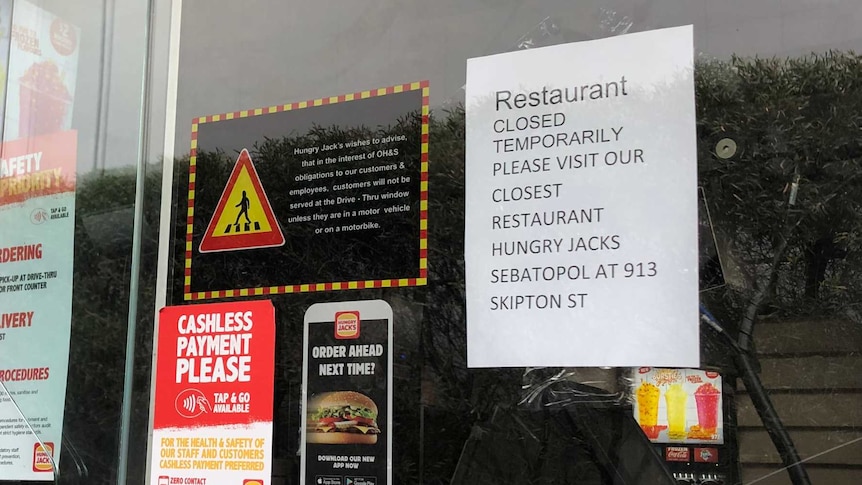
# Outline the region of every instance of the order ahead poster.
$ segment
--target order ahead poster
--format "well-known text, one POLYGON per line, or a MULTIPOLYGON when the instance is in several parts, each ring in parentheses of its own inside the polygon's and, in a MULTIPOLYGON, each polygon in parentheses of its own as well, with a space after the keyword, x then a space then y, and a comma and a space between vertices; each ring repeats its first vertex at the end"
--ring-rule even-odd
POLYGON ((167 307, 160 311, 154 405, 153 458, 149 485, 222 483, 267 485, 271 483, 275 319, 273 305, 268 299, 214 304, 167 307))
POLYGON ((188 212, 181 211, 186 229, 184 298, 195 300, 290 293, 425 285, 427 276, 427 236, 429 83, 414 82, 335 96, 196 118, 192 124, 189 167, 188 212))
POLYGON ((472 367, 523 366, 640 366, 697 367, 699 363, 698 303, 698 234, 695 117, 693 73, 693 33, 689 26, 514 52, 468 60, 466 102, 466 201, 465 254, 467 297, 468 366, 472 367))
POLYGON ((0 148, 0 379, 6 388, 0 386, 0 480, 53 480, 53 461, 59 460, 63 421, 71 325, 77 138, 75 130, 4 143, 0 148))
POLYGON ((388 485, 392 483, 392 325, 393 319, 391 307, 384 300, 315 304, 307 310, 304 321, 303 404, 304 425, 301 431, 301 460, 300 483, 311 485, 388 485))

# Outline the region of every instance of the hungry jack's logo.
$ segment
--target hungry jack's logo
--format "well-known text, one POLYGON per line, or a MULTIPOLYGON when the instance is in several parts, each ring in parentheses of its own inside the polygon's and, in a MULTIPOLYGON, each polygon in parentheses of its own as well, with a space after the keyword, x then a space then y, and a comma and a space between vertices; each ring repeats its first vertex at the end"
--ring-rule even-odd
POLYGON ((335 315, 335 339, 357 339, 360 335, 360 315, 358 311, 347 311, 345 312, 337 312, 335 315))
POLYGON ((248 479, 243 481, 243 485, 263 485, 263 481, 254 479, 248 479))
POLYGON ((37 443, 34 445, 33 466, 33 472, 53 472, 53 463, 52 459, 54 450, 54 444, 51 442, 45 442, 43 447, 43 443, 37 443))

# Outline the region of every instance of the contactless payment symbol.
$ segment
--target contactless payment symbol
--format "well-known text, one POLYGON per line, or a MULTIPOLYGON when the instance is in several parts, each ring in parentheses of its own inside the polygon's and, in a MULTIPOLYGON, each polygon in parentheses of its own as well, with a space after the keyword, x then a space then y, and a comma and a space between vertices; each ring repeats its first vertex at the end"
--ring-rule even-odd
POLYGON ((178 414, 184 418, 192 419, 212 411, 211 405, 203 393, 197 389, 185 389, 179 393, 175 399, 175 408, 178 414))
POLYGON ((244 250, 281 246, 286 242, 247 149, 243 149, 238 158, 201 242, 199 249, 200 253, 244 250))

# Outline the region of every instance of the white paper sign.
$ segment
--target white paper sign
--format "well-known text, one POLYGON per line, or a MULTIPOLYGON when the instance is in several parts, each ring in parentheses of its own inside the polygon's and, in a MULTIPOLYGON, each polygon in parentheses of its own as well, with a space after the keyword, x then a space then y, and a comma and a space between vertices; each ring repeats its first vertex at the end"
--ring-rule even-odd
POLYGON ((699 361, 696 153, 692 28, 688 26, 510 53, 468 60, 466 95, 466 252, 468 363, 470 367, 523 366, 639 366, 698 367, 699 361))

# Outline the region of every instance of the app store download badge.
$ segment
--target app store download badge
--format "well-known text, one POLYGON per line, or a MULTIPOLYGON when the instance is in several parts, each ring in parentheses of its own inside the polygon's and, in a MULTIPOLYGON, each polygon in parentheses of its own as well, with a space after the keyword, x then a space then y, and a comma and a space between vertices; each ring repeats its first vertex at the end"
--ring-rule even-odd
POLYGON ((345 477, 345 485, 376 485, 376 477, 345 477))
POLYGON ((319 475, 315 477, 315 483, 318 485, 344 485, 344 483, 341 476, 325 476, 319 475))

